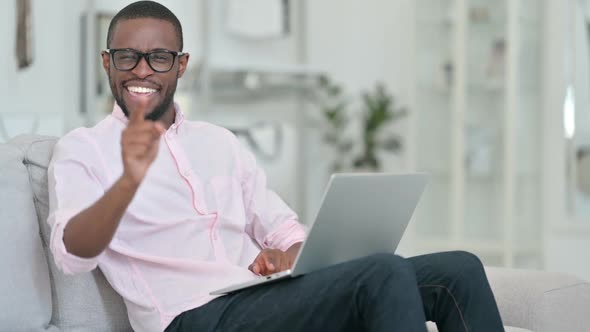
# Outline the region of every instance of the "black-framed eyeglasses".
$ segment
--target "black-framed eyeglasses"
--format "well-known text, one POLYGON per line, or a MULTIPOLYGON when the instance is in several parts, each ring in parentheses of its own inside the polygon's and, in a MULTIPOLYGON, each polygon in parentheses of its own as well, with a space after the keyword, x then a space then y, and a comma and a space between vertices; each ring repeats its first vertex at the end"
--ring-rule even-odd
POLYGON ((103 52, 110 55, 116 69, 120 71, 131 71, 138 65, 142 58, 144 58, 152 70, 159 73, 164 73, 170 71, 174 64, 176 58, 184 55, 188 53, 165 50, 156 50, 145 53, 132 49, 107 49, 103 52))

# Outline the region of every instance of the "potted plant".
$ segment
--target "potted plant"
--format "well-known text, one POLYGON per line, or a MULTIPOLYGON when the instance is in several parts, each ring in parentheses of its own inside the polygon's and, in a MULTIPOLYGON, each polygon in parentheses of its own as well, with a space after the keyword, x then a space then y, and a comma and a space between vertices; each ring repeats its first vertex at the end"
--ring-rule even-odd
POLYGON ((381 163, 378 157, 379 151, 387 151, 393 153, 398 152, 402 147, 402 138, 398 135, 394 133, 385 131, 387 125, 405 116, 407 111, 403 108, 395 108, 393 95, 389 94, 383 84, 378 83, 372 92, 363 92, 362 97, 361 124, 361 139, 359 142, 361 149, 360 155, 354 158, 353 163, 354 168, 359 169, 359 168, 373 171, 377 171, 381 170, 381 163))
POLYGON ((353 100, 346 96, 341 86, 334 83, 326 77, 321 77, 319 83, 319 88, 317 92, 317 103, 321 112, 321 125, 323 141, 333 149, 335 154, 332 166, 332 171, 337 172, 347 170, 380 171, 382 165, 378 154, 383 151, 394 153, 402 149, 402 138, 398 135, 387 130, 388 126, 406 115, 406 110, 395 106, 394 99, 383 84, 378 83, 372 91, 362 93, 360 108, 356 114, 352 114, 350 110, 353 100))
POLYGON ((335 84, 326 76, 321 76, 319 80, 319 88, 315 93, 316 101, 320 110, 320 115, 321 119, 315 124, 316 129, 321 130, 323 142, 332 147, 335 153, 331 167, 332 171, 337 172, 342 171, 346 166, 346 157, 351 151, 353 147, 353 140, 346 135, 346 131, 349 124, 349 118, 348 109, 350 101, 344 94, 343 90, 339 85, 335 84))

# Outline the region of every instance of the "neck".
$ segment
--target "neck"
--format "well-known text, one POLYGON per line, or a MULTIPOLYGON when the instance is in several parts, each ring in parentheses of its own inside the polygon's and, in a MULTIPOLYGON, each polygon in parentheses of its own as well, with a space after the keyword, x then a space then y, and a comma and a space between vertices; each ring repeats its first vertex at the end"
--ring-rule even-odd
POLYGON ((176 115, 176 111, 173 103, 172 103, 169 109, 165 113, 158 121, 162 123, 164 125, 165 129, 168 129, 175 121, 176 115))

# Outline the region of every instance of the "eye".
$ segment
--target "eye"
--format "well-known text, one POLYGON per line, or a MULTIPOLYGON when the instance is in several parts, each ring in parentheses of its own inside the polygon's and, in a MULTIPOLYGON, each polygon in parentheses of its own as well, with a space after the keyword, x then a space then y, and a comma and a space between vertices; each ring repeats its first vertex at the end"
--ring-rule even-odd
POLYGON ((129 60, 133 60, 137 59, 137 55, 133 52, 130 52, 126 51, 124 52, 118 52, 116 53, 116 57, 118 60, 122 60, 124 61, 129 60))
POLYGON ((171 54, 164 52, 156 52, 158 53, 153 53, 150 55, 150 59, 153 61, 160 63, 165 63, 169 62, 172 56, 171 55, 171 54))

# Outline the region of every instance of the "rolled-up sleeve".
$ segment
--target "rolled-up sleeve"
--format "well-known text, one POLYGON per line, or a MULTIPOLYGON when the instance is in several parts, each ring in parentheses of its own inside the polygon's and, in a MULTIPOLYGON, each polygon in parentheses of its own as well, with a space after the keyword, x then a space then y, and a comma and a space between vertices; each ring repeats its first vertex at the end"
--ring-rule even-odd
POLYGON ((50 247, 56 266, 66 274, 73 274, 91 271, 98 265, 98 257, 90 258, 82 258, 69 253, 66 249, 63 239, 64 230, 70 219, 99 199, 104 193, 103 185, 96 172, 96 167, 100 165, 100 156, 91 145, 84 142, 83 136, 73 134, 63 138, 56 144, 48 171, 49 206, 50 210, 47 222, 51 228, 50 247))
POLYGON ((267 188, 267 183, 266 176, 263 170, 257 166, 254 155, 243 146, 239 144, 240 157, 239 161, 240 173, 242 178, 241 182, 247 220, 247 224, 246 231, 263 249, 267 248, 278 249, 285 251, 291 246, 296 243, 301 242, 305 239, 307 232, 306 228, 299 223, 297 214, 273 191, 267 188))

